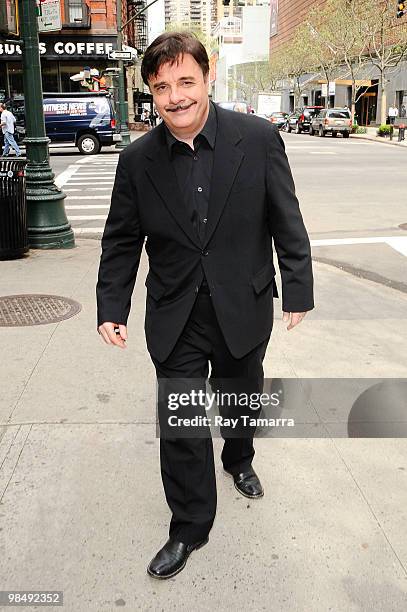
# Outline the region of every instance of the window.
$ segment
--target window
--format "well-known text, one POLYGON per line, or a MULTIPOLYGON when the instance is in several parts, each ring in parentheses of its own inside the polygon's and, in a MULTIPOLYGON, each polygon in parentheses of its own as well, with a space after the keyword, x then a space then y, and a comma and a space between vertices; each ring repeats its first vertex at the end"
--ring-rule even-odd
POLYGON ((88 6, 84 0, 65 0, 65 26, 76 27, 90 27, 90 11, 88 6))
POLYGON ((341 119, 349 119, 350 117, 350 113, 348 110, 344 110, 342 111, 329 111, 328 115, 330 118, 341 119))

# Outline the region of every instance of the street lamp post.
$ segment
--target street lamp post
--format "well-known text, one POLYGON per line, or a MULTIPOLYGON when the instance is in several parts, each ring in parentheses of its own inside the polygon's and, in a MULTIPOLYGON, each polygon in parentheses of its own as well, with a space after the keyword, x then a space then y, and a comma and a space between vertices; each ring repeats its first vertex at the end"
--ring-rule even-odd
POLYGON ((64 206, 64 200, 66 196, 54 183, 54 174, 49 164, 48 138, 46 137, 43 110, 43 100, 36 5, 35 0, 19 0, 19 10, 22 33, 23 78, 24 88, 24 100, 26 124, 26 137, 24 141, 26 148, 27 165, 26 170, 26 181, 28 233, 30 247, 43 249, 60 248, 71 248, 75 246, 73 231, 67 219, 64 206))
MULTIPOLYGON (((118 62, 119 71, 118 88, 118 103, 119 111, 120 133, 123 139, 115 145, 117 149, 124 149, 130 142, 130 133, 128 129, 128 104, 126 100, 125 84, 124 63, 121 59, 118 62)), ((117 18, 117 47, 118 51, 122 51, 123 39, 122 16, 122 0, 117 0, 116 10, 117 18)))

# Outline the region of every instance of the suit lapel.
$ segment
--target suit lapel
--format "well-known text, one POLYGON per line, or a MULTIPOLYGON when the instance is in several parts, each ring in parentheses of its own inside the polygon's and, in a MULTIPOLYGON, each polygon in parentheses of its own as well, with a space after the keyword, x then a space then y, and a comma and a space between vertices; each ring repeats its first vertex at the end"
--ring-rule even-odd
POLYGON ((216 228, 226 203, 231 188, 244 156, 243 152, 236 146, 241 139, 241 135, 233 124, 233 113, 229 111, 225 111, 215 105, 218 122, 213 164, 210 198, 208 212, 208 219, 204 241, 204 248, 208 243, 216 228))
MULTIPOLYGON (((167 208, 178 224, 191 241, 197 246, 201 248, 200 240, 194 228, 183 197, 177 182, 175 171, 170 162, 164 136, 163 129, 161 129, 161 134, 157 134, 161 139, 157 146, 146 154, 150 161, 147 167, 146 171, 154 187, 159 194, 167 208)), ((159 130, 161 126, 155 129, 159 130)))
POLYGON ((216 228, 226 203, 231 188, 244 156, 243 152, 236 146, 241 139, 241 135, 234 123, 234 113, 221 109, 215 105, 217 116, 217 131, 214 155, 210 196, 208 211, 208 219, 203 246, 193 226, 177 182, 175 172, 170 162, 165 140, 164 126, 162 124, 155 129, 155 138, 146 154, 150 162, 147 167, 146 171, 154 187, 157 191, 171 214, 187 236, 201 250, 210 240, 216 228))

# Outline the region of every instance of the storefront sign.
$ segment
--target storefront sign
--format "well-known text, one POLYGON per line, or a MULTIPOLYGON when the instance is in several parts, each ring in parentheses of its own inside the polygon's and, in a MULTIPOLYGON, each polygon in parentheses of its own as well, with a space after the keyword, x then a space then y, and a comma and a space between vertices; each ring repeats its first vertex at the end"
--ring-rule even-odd
MULTIPOLYGON (((69 59, 74 60, 83 59, 108 58, 108 54, 116 45, 116 37, 111 37, 93 36, 85 38, 75 37, 75 39, 65 37, 41 39, 39 44, 41 57, 54 60, 64 60, 69 59)), ((21 59, 21 49, 19 45, 11 42, 5 42, 0 40, 0 60, 16 60, 21 59)))

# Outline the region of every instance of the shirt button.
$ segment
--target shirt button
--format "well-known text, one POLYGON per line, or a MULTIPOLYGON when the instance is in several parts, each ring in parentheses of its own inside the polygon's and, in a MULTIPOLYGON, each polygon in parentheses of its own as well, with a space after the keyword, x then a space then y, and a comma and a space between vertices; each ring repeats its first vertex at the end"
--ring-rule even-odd
POLYGON ((202 187, 198 187, 197 190, 198 192, 202 192, 203 191, 202 187))

